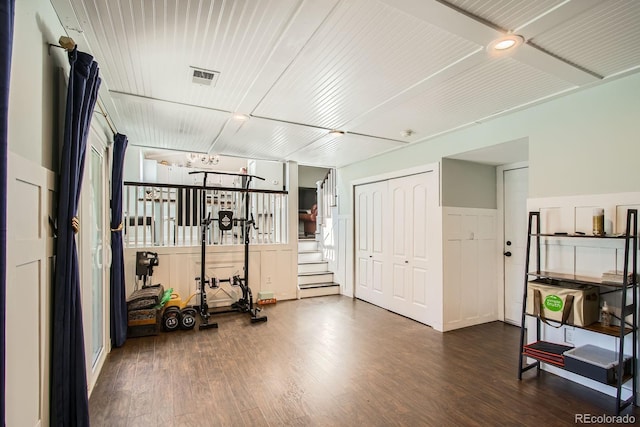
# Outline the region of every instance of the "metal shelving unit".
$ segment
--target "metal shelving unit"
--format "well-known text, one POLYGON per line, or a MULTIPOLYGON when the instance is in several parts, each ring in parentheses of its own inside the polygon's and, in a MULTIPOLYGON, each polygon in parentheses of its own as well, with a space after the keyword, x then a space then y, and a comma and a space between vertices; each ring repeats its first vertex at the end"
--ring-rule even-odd
MULTIPOLYGON (((618 337, 618 345, 616 349, 618 360, 613 382, 601 382, 616 388, 616 415, 631 405, 637 406, 637 346, 638 330, 637 326, 638 286, 637 272, 638 228, 637 209, 628 209, 626 220, 626 230, 623 235, 601 236, 559 233, 555 234, 544 234, 540 232, 540 212, 529 212, 528 231, 521 329, 518 379, 521 380, 524 372, 534 368, 539 375, 542 363, 549 363, 562 369, 562 366, 524 352, 526 343, 525 339, 527 331, 526 322, 527 316, 536 317, 535 340, 541 340, 541 319, 526 312, 528 287, 531 280, 541 281, 547 285, 562 287, 562 283, 566 283, 604 287, 610 292, 620 293, 621 316, 616 317, 620 325, 604 325, 599 322, 585 326, 569 325, 600 334, 618 337), (622 278, 628 278, 620 283, 608 282, 598 278, 541 270, 541 242, 542 238, 567 239, 597 239, 608 240, 615 239, 624 241, 624 265, 622 278), (632 357, 630 374, 624 374, 625 336, 632 334, 632 357), (622 385, 630 381, 632 382, 632 396, 622 399, 622 385), (535 270, 531 270, 531 250, 535 248, 535 270), (526 358, 535 359, 532 363, 526 364, 526 358), (631 301, 627 300, 631 292, 631 301), (626 321, 631 316, 631 322, 626 321)), ((552 347, 557 344, 549 343, 552 347)))

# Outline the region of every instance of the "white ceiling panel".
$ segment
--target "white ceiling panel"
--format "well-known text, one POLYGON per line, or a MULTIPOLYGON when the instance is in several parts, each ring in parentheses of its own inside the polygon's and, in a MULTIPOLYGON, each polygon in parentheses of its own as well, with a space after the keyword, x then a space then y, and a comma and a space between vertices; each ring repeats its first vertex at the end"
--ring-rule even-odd
POLYGON ((470 14, 480 18, 485 21, 492 24, 505 31, 513 31, 534 20, 548 11, 562 4, 566 0, 497 0, 493 1, 479 0, 447 0, 442 3, 448 3, 470 14))
POLYGON ((431 24, 376 1, 367 0, 343 1, 310 41, 306 47, 253 113, 258 116, 268 117, 327 128, 336 128, 376 106, 461 58, 477 50, 479 46, 431 24))
POLYGON ((335 137, 328 135, 299 151, 287 157, 286 160, 291 160, 303 164, 310 164, 320 166, 328 166, 341 167, 372 156, 397 148, 406 144, 401 142, 363 136, 355 134, 347 134, 335 137))
POLYGON ((566 22, 561 26, 539 35, 532 40, 536 45, 562 58, 600 75, 606 77, 638 67, 640 63, 640 1, 630 0, 621 0, 617 1, 605 1, 566 22))
POLYGON ((508 57, 498 59, 486 59, 481 66, 475 67, 423 92, 392 111, 373 115, 369 121, 359 126, 355 131, 359 133, 378 135, 382 135, 388 138, 398 138, 403 129, 412 129, 415 133, 414 138, 420 140, 443 132, 526 104, 570 89, 574 85, 508 57))
POLYGON ((141 1, 119 0, 72 0, 73 6, 95 56, 99 59, 103 75, 112 90, 168 100, 232 110, 238 106, 271 52, 299 4, 299 0, 236 0, 232 1, 198 0, 187 1, 175 0, 141 1), (193 84, 191 66, 221 72, 214 87, 193 84))
POLYGON ((80 50, 93 54, 101 69, 100 105, 117 131, 127 135, 131 145, 272 160, 294 160, 306 165, 328 167, 353 163, 406 144, 410 144, 589 86, 608 83, 606 77, 640 70, 640 0, 170 0, 50 0, 67 34, 75 39, 80 50), (527 41, 507 57, 492 54, 486 47, 511 29, 527 41), (192 83, 193 67, 220 72, 215 85, 208 86, 192 83), (233 121, 233 111, 250 115, 248 122, 233 121), (327 136, 331 128, 347 132, 345 136, 337 139, 327 136))
POLYGON ((209 109, 192 107, 131 96, 112 93, 113 103, 122 121, 118 125, 118 129, 125 129, 129 140, 135 145, 192 152, 206 152, 213 141, 229 118, 229 114, 209 109))
POLYGON ((327 130, 253 117, 235 128, 233 123, 229 123, 210 150, 212 152, 255 159, 280 160, 322 137, 327 135, 327 130))

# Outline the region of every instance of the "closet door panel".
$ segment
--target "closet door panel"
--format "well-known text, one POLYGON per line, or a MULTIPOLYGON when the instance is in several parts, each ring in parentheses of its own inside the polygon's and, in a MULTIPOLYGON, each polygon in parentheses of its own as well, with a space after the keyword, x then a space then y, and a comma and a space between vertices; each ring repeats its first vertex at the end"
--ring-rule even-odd
POLYGON ((387 308, 385 296, 388 292, 389 283, 387 271, 388 267, 385 263, 388 250, 388 231, 385 227, 387 203, 387 182, 377 182, 356 187, 356 216, 358 223, 356 227, 356 241, 358 245, 356 253, 358 267, 356 273, 356 297, 377 305, 387 308))
POLYGON ((355 296, 366 301, 370 300, 372 291, 371 286, 372 268, 370 254, 371 253, 369 232, 370 226, 367 213, 368 211, 367 205, 369 197, 366 186, 356 187, 355 203, 356 211, 356 267, 356 283, 355 296))
POLYGON ((409 201, 410 194, 407 194, 407 189, 404 183, 404 178, 390 180, 389 187, 392 202, 391 209, 392 214, 391 225, 393 246, 391 260, 391 267, 393 272, 392 283, 392 287, 393 291, 389 301, 389 308, 393 311, 405 315, 405 307, 411 298, 410 289, 411 284, 410 269, 408 262, 410 255, 409 247, 406 240, 410 238, 411 228, 410 217, 407 208, 409 201))
POLYGON ((431 322, 434 288, 436 286, 431 258, 440 243, 434 226, 438 204, 437 176, 435 172, 428 172, 392 179, 387 181, 357 186, 355 195, 357 258, 356 297, 426 324, 431 322))
POLYGON ((392 296, 391 309, 396 312, 427 324, 429 319, 427 289, 429 282, 429 243, 428 239, 429 229, 428 224, 433 207, 428 204, 430 192, 429 183, 430 173, 423 173, 390 180, 389 187, 393 203, 392 210, 394 214, 393 223, 393 243, 392 266, 394 272, 393 279, 394 294, 392 296))

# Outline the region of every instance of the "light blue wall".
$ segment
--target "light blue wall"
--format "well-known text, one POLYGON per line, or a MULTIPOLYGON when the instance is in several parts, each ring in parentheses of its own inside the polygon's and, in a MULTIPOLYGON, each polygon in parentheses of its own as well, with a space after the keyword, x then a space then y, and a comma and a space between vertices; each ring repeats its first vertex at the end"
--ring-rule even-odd
POLYGON ((363 178, 439 161, 444 157, 525 137, 529 138, 529 197, 540 197, 637 191, 640 179, 640 74, 634 74, 523 110, 457 131, 342 168, 337 172, 340 198, 340 214, 351 213, 350 186, 352 181, 363 178))

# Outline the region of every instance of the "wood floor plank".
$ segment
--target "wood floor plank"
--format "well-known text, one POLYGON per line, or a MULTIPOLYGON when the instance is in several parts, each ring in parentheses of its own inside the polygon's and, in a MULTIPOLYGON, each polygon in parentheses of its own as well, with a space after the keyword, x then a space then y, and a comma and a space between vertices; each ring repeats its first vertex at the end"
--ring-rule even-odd
POLYGON ((269 423, 262 413, 258 407, 253 408, 241 411, 240 413, 242 420, 242 425, 247 426, 264 427, 269 426, 269 423))
MULTIPOLYGON (((269 322, 252 324, 246 314, 227 314, 213 317, 220 329, 181 331, 128 340, 124 346, 111 352, 91 396, 90 409, 92 425, 246 426, 350 426, 359 424, 368 426, 515 425, 574 425, 575 413, 613 414, 613 398, 551 374, 527 372, 521 382, 517 380, 519 329, 499 322, 443 333, 364 302, 340 296, 331 296, 278 303, 264 308, 269 322)), ((640 420, 638 407, 630 411, 640 420)))

